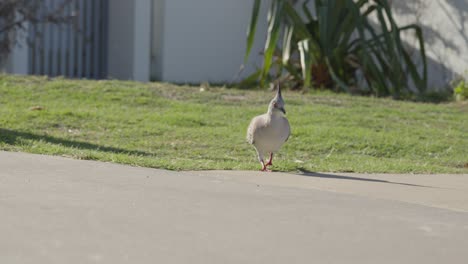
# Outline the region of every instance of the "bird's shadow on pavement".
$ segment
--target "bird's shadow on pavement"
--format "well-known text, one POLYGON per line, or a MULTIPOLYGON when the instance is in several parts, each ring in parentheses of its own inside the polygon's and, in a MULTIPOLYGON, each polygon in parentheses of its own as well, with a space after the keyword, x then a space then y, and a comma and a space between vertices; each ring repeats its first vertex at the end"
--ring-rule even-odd
POLYGON ((392 184, 406 186, 418 187, 425 188, 438 188, 438 187, 422 185, 405 183, 400 182, 396 182, 384 180, 368 178, 361 177, 349 176, 330 174, 321 173, 309 171, 301 168, 299 169, 300 173, 298 175, 310 177, 323 178, 331 179, 344 180, 360 181, 371 182, 387 184, 392 184))
POLYGON ((0 142, 4 142, 13 145, 17 144, 16 142, 22 139, 30 140, 34 140, 47 142, 53 144, 62 145, 66 147, 71 147, 79 149, 84 149, 115 153, 123 153, 131 155, 148 156, 155 156, 152 154, 147 152, 135 150, 128 150, 120 148, 107 146, 103 146, 87 142, 77 141, 66 139, 45 135, 40 135, 27 132, 6 129, 0 128, 0 142))

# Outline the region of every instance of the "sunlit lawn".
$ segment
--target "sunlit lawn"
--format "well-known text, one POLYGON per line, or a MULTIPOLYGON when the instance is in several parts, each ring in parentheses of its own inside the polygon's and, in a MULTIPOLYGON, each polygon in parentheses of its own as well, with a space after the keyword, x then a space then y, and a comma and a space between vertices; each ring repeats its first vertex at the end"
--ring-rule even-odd
MULTIPOLYGON (((69 80, 59 78, 50 80, 44 77, 24 77, 0 75, 0 149, 6 150, 66 156, 81 159, 90 159, 150 167, 181 170, 198 170, 207 169, 250 170, 259 169, 254 150, 245 142, 245 132, 251 118, 266 111, 267 105, 274 93, 262 90, 251 91, 221 88, 211 88, 201 91, 199 87, 179 86, 162 83, 141 84, 136 82, 69 80)), ((468 173, 468 105, 463 103, 428 104, 317 92, 305 94, 285 91, 284 95, 287 110, 292 129, 292 136, 278 154, 273 170, 294 171, 300 170, 329 172, 333 171, 364 172, 468 173)))

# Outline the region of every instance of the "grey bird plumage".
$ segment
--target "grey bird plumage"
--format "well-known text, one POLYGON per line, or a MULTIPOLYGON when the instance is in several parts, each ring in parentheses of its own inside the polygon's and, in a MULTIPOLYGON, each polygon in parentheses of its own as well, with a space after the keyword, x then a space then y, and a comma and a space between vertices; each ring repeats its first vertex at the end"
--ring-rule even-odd
POLYGON ((272 165, 273 154, 278 151, 283 144, 287 141, 290 135, 290 124, 285 116, 286 112, 284 108, 284 101, 282 97, 280 86, 278 85, 276 96, 270 102, 267 113, 254 117, 250 123, 247 132, 247 141, 254 146, 258 156, 259 161, 262 165, 262 171, 267 171, 267 166, 272 165), (266 164, 264 158, 266 154, 270 154, 270 160, 266 164))

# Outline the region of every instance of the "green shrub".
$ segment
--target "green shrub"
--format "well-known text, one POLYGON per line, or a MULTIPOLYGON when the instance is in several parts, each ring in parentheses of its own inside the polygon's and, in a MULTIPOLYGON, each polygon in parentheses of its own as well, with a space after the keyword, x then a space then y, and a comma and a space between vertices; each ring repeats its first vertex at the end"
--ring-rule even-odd
POLYGON ((460 101, 467 100, 468 98, 468 84, 465 83, 465 80, 461 80, 458 84, 454 89, 454 94, 455 100, 460 101))
MULTIPOLYGON (((421 28, 415 24, 402 26, 396 25, 388 0, 315 0, 315 13, 309 7, 307 1, 272 0, 268 15, 268 28, 264 52, 263 67, 246 80, 250 81, 258 79, 263 87, 266 80, 277 81, 291 80, 294 86, 307 87, 325 87, 337 90, 386 96, 403 97, 414 93, 423 94, 427 86, 427 69, 424 43, 421 28), (419 42, 418 56, 422 59, 422 69, 418 70, 416 64, 406 50, 400 36, 402 31, 413 30, 419 42), (377 24, 369 18, 377 17, 377 24), (415 86, 415 90, 410 89, 411 84, 415 86), (363 77, 358 79, 357 72, 363 77), (276 70, 273 74, 272 69, 276 70)), ((252 48, 262 0, 255 0, 247 37, 246 61, 252 48)))

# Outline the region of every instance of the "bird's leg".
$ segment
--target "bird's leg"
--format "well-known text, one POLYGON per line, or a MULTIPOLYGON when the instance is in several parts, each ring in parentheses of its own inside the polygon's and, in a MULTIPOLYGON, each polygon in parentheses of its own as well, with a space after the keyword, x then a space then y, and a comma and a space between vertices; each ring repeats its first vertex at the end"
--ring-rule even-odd
POLYGON ((261 171, 265 172, 269 172, 271 171, 267 169, 267 165, 265 164, 264 159, 263 153, 262 153, 257 150, 258 158, 259 162, 261 163, 262 167, 261 171))
POLYGON ((272 171, 268 169, 266 165, 267 164, 262 163, 263 166, 261 170, 263 172, 270 172, 272 171))
POLYGON ((273 154, 274 153, 270 152, 270 158, 268 162, 268 163, 265 164, 265 166, 269 166, 272 165, 273 154))
POLYGON ((270 172, 272 171, 268 169, 266 164, 265 164, 263 159, 259 159, 262 166, 262 167, 261 171, 264 172, 270 172))
POLYGON ((266 165, 265 164, 263 159, 260 159, 260 162, 262 167, 261 171, 266 171, 267 169, 266 165))

